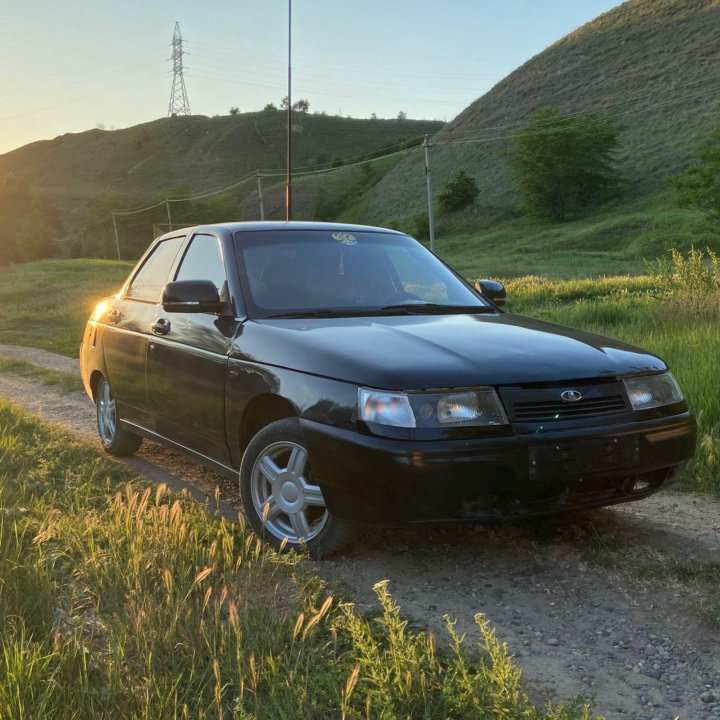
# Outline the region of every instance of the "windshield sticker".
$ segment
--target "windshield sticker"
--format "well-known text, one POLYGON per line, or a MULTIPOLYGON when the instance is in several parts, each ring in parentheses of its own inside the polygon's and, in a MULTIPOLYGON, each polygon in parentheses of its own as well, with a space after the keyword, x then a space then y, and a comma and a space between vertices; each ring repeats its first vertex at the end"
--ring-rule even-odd
POLYGON ((352 246, 357 244, 356 237, 349 233, 337 232, 332 234, 332 238, 344 245, 352 246))

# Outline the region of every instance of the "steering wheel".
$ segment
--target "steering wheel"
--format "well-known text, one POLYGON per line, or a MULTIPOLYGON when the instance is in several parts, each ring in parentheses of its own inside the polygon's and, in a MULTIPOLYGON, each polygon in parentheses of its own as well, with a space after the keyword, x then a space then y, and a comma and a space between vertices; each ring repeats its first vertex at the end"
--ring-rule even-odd
POLYGON ((395 304, 399 304, 405 301, 413 301, 411 300, 423 301, 420 297, 413 293, 405 291, 400 291, 390 296, 386 296, 379 304, 384 307, 385 306, 395 304))

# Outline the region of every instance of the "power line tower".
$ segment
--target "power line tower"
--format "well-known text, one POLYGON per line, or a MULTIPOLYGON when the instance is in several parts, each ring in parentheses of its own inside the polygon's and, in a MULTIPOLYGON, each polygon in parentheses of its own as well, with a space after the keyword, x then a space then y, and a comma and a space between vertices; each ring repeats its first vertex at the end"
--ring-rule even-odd
POLYGON ((178 21, 176 22, 173 36, 172 45, 173 80, 169 105, 168 110, 168 117, 179 115, 191 115, 190 108, 183 75, 183 63, 182 58, 185 53, 183 49, 183 41, 178 21))

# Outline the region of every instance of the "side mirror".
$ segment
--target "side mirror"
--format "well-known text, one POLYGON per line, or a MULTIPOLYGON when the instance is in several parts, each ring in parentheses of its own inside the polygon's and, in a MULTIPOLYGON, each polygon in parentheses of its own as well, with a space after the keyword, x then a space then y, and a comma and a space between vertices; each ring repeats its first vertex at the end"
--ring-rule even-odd
POLYGON ((502 306, 506 304, 506 290, 503 284, 497 281, 484 279, 476 281, 475 285, 475 289, 492 301, 496 306, 502 306))
POLYGON ((208 280, 186 280, 171 282, 166 285, 163 292, 162 301, 163 309, 168 312, 203 313, 210 312, 214 313, 221 312, 225 307, 225 303, 220 300, 217 288, 213 282, 208 280))

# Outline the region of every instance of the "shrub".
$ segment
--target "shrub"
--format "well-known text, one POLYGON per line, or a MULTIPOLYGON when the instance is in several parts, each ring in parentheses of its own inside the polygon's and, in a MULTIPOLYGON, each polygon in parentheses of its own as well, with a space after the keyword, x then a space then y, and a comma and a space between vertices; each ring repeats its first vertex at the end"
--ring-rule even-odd
POLYGON ((479 188, 474 178, 468 175, 461 169, 445 186, 442 191, 438 194, 438 204, 440 213, 442 214, 463 209, 469 206, 475 201, 479 194, 479 188))
POLYGON ((429 216, 425 213, 419 213, 412 217, 411 228, 411 234, 416 238, 420 240, 428 240, 430 236, 429 223, 429 216))
POLYGON ((564 115, 552 106, 539 111, 532 116, 525 127, 513 134, 511 148, 506 156, 517 184, 522 209, 530 214, 561 222, 569 215, 586 208, 594 202, 608 197, 619 189, 620 179, 616 169, 615 152, 619 146, 619 129, 612 119, 591 113, 579 116, 564 115))
POLYGON ((706 253, 693 247, 688 251, 687 256, 677 249, 672 249, 669 254, 658 259, 653 263, 647 263, 648 274, 652 279, 658 291, 666 295, 707 295, 720 292, 720 257, 708 248, 706 253))

